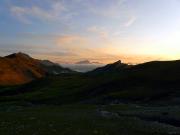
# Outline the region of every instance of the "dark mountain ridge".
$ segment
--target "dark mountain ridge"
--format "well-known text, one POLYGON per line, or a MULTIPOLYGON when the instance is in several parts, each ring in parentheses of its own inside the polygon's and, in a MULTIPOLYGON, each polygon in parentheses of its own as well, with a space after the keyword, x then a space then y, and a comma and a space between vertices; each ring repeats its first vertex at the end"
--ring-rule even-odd
POLYGON ((142 101, 144 102, 158 100, 165 102, 171 102, 180 103, 180 90, 180 83, 179 85, 180 77, 180 60, 176 60, 174 61, 153 61, 140 64, 136 65, 126 66, 118 66, 118 69, 116 69, 117 65, 121 64, 121 62, 116 62, 114 63, 101 68, 96 69, 95 72, 93 71, 89 73, 90 76, 93 75, 92 77, 96 77, 103 76, 104 82, 97 87, 90 91, 92 97, 97 96, 104 96, 108 102, 121 100, 119 101, 142 101))
MULTIPOLYGON (((38 63, 40 67, 42 63, 37 60, 32 59, 35 62, 30 61, 27 65, 27 60, 25 65, 20 64, 20 69, 22 65, 24 66, 31 65, 28 74, 30 77, 34 76, 33 72, 41 74, 39 75, 45 74, 46 78, 40 77, 35 77, 44 79, 39 79, 21 86, 14 89, 2 89, 0 93, 1 96, 9 96, 8 100, 14 99, 21 100, 31 102, 54 104, 71 103, 77 102, 100 103, 104 104, 107 103, 130 102, 136 103, 137 102, 143 103, 152 102, 156 103, 160 102, 165 103, 172 103, 179 104, 180 102, 180 62, 179 60, 175 61, 154 61, 136 65, 131 65, 125 64, 120 61, 110 64, 87 73, 81 74, 64 74, 57 76, 47 76, 45 70, 36 70, 38 69, 42 69, 44 68, 37 68, 38 63), (29 96, 24 96, 24 94, 27 95, 29 96)), ((52 63, 48 61, 43 61, 46 65, 57 66, 52 63)), ((6 61, 10 61, 9 59, 3 58, 6 61)), ((16 60, 16 64, 20 61, 16 60)), ((24 71, 24 68, 19 71, 24 71)), ((14 74, 9 75, 14 77, 14 74)), ((16 65, 14 69, 17 69, 16 65)), ((4 99, 7 100, 7 98, 4 99)))
POLYGON ((116 62, 111 64, 108 64, 102 67, 97 68, 94 70, 89 72, 89 74, 96 74, 105 73, 109 73, 118 72, 128 68, 132 66, 129 65, 121 62, 121 60, 120 60, 116 62))

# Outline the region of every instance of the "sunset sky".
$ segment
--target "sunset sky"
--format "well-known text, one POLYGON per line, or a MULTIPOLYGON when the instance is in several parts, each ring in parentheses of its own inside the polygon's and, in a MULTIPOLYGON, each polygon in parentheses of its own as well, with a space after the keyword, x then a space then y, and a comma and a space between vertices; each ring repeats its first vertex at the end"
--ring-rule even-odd
POLYGON ((43 59, 49 59, 56 62, 63 63, 74 63, 78 61, 85 60, 95 61, 103 63, 109 63, 120 59, 124 62, 131 63, 139 63, 152 60, 165 60, 180 59, 180 0, 0 0, 0 54, 1 56, 20 51, 31 55, 36 58, 43 59))

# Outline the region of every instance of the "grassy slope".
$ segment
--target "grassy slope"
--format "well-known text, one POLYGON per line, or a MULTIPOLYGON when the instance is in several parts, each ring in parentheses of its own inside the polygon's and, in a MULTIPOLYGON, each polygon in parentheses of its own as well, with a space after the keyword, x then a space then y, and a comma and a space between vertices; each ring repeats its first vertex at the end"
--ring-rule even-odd
MULTIPOLYGON (((31 134, 40 135, 57 135, 61 134, 70 135, 74 134, 81 135, 85 134, 90 135, 94 134, 101 135, 117 135, 121 134, 140 135, 169 135, 171 134, 178 135, 180 130, 179 128, 168 123, 169 117, 175 121, 180 121, 179 113, 180 115, 179 106, 173 107, 159 107, 161 106, 151 107, 149 103, 146 107, 128 104, 115 106, 109 105, 103 106, 88 104, 93 102, 104 103, 108 103, 114 100, 127 101, 130 103, 137 101, 141 103, 148 103, 153 101, 157 101, 161 102, 165 105, 170 104, 172 99, 180 96, 179 89, 179 72, 164 74, 170 69, 159 69, 153 70, 141 64, 140 67, 136 68, 129 72, 113 73, 108 74, 94 75, 89 74, 87 75, 78 74, 68 75, 64 75, 42 79, 22 86, 8 87, 1 87, 0 92, 1 97, 0 98, 1 102, 0 107, 0 133, 4 135, 33 135, 31 134), (160 118, 167 123, 160 122, 156 121, 157 117, 160 118), (100 111, 110 112, 104 116, 100 111)), ((175 105, 179 103, 179 101, 175 101, 175 105)))
MULTIPOLYGON (((50 77, 35 81, 31 83, 25 85, 14 87, 1 88, 0 93, 1 97, 0 98, 1 101, 9 101, 14 100, 31 102, 36 103, 57 104, 61 104, 79 102, 95 102, 102 103, 110 102, 114 100, 129 101, 146 102, 163 101, 170 102, 178 104, 180 100, 175 100, 180 97, 179 84, 179 76, 175 77, 171 76, 168 78, 163 77, 158 79, 159 75, 157 74, 158 77, 152 77, 148 75, 152 75, 148 71, 144 72, 140 72, 140 68, 136 73, 132 72, 115 74, 93 75, 76 74, 68 75, 62 75, 54 77, 50 77)), ((136 68, 132 70, 137 70, 136 68)))
POLYGON ((160 101, 165 102, 163 101, 179 104, 180 102, 178 99, 180 96, 179 86, 180 76, 180 61, 155 62, 157 61, 134 66, 117 72, 108 72, 97 74, 99 73, 77 74, 63 74, 59 76, 45 78, 22 86, 11 88, 1 88, 0 93, 0 100, 3 101, 17 100, 38 103, 59 104, 79 102, 85 102, 92 101, 102 103, 110 102, 114 100, 128 101, 149 102, 160 101))
POLYGON ((93 79, 91 78, 80 75, 71 75, 73 76, 66 75, 65 76, 61 76, 51 77, 36 81, 22 86, 16 87, 12 89, 5 88, 3 89, 5 90, 1 89, 1 100, 6 100, 4 99, 11 100, 23 100, 35 102, 39 102, 56 103, 63 103, 78 100, 80 100, 86 98, 82 96, 80 92, 84 92, 92 86, 94 87, 95 85, 93 79))

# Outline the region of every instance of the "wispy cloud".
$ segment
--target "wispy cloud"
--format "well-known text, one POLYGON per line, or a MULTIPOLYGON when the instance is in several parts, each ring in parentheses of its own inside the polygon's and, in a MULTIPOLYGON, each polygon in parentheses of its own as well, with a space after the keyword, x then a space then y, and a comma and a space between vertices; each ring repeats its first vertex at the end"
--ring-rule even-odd
POLYGON ((134 16, 132 16, 129 18, 130 19, 126 21, 128 22, 125 22, 124 26, 127 27, 131 26, 136 20, 138 18, 134 16))
POLYGON ((131 7, 130 9, 127 3, 127 0, 118 0, 106 1, 104 5, 103 3, 100 7, 98 4, 96 5, 97 0, 96 2, 96 0, 93 2, 89 2, 87 8, 88 11, 96 16, 103 17, 107 19, 110 19, 115 22, 119 22, 119 25, 123 27, 128 27, 132 25, 136 20, 137 18, 135 14, 132 10, 131 7))
POLYGON ((81 17, 81 21, 86 21, 87 18, 82 18, 81 14, 82 15, 91 16, 90 20, 91 19, 95 19, 95 17, 104 17, 108 19, 114 19, 112 20, 121 23, 118 25, 123 25, 123 23, 125 27, 127 27, 133 24, 133 23, 136 19, 135 15, 131 12, 130 12, 128 7, 127 9, 126 1, 128 0, 119 0, 105 1, 100 4, 99 0, 91 0, 93 1, 87 0, 75 0, 71 1, 57 0, 43 0, 44 4, 41 3, 43 2, 36 2, 38 3, 32 2, 27 2, 26 0, 26 5, 19 5, 11 3, 10 7, 10 11, 12 15, 22 22, 27 23, 31 23, 36 22, 38 20, 47 22, 48 21, 52 21, 63 22, 73 24, 79 21, 76 17, 81 17), (33 3, 34 4, 29 4, 29 3, 33 3), (35 20, 32 19, 37 19, 35 20))
POLYGON ((92 13, 96 15, 107 17, 112 18, 117 18, 121 17, 121 13, 124 12, 124 2, 125 4, 126 0, 118 0, 106 1, 106 3, 104 2, 100 7, 97 3, 99 2, 97 0, 93 0, 95 1, 92 1, 87 4, 88 6, 88 10, 92 13))
POLYGON ((64 19, 67 19, 74 15, 76 13, 69 13, 67 9, 63 3, 59 1, 52 1, 49 6, 49 8, 41 7, 36 5, 30 6, 32 7, 19 6, 15 5, 11 5, 10 10, 13 16, 17 17, 19 20, 25 23, 31 23, 31 19, 29 18, 33 18, 45 21, 60 21, 64 19))
POLYGON ((93 26, 91 28, 90 26, 87 30, 87 31, 92 33, 95 34, 101 38, 107 38, 109 35, 108 31, 104 28, 103 27, 93 26))

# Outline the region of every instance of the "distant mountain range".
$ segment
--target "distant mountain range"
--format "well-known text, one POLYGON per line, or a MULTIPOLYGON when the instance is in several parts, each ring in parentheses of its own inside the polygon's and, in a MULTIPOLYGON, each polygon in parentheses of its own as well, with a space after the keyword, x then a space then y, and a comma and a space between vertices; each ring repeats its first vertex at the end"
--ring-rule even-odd
POLYGON ((85 60, 77 62, 74 64, 100 64, 102 63, 96 62, 92 62, 88 60, 85 60))
POLYGON ((75 72, 67 68, 64 68, 57 64, 47 60, 38 60, 33 58, 26 54, 19 52, 21 53, 15 53, 4 57, 0 57, 0 85, 10 85, 21 84, 29 82, 36 79, 44 77, 48 75, 55 75, 63 73, 70 73, 75 72))
MULTIPOLYGON (((1 87, 0 96, 17 96, 24 93, 30 96, 22 96, 16 100, 20 100, 30 102, 60 104, 65 103, 86 102, 101 103, 103 104, 108 103, 131 102, 135 102, 146 103, 144 102, 165 103, 180 104, 180 84, 179 86, 180 78, 180 60, 174 61, 154 61, 141 64, 134 65, 130 65, 123 63, 120 61, 98 68, 89 72, 78 74, 65 74, 61 75, 61 73, 75 73, 72 70, 62 67, 55 63, 45 60, 46 61, 38 60, 34 59, 27 55, 22 53, 19 53, 0 58, 0 85, 11 85, 27 83, 27 84, 8 89, 1 87), (60 74, 58 76, 55 74, 60 74), (36 81, 29 82, 33 80, 36 81), (31 95, 36 95, 35 97, 31 95)), ((14 97, 9 97, 10 101, 15 99, 14 97)), ((7 100, 6 98, 3 100, 7 100)))

